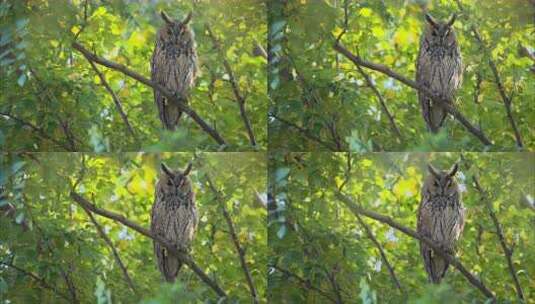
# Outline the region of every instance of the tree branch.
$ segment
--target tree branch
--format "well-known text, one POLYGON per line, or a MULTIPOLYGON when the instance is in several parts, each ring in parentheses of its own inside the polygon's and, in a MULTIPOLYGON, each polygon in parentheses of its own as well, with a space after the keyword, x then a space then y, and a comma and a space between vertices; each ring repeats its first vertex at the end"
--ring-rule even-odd
POLYGON ((89 60, 110 68, 119 71, 128 76, 137 80, 138 81, 159 91, 168 99, 175 103, 179 108, 189 116, 207 133, 220 145, 227 145, 225 141, 218 132, 206 123, 195 111, 182 101, 172 92, 160 85, 131 70, 125 66, 108 60, 98 56, 85 48, 80 44, 76 42, 72 42, 72 47, 80 52, 89 60))
POLYGON ((517 295, 520 300, 525 301, 525 297, 516 273, 512 260, 512 256, 513 252, 507 245, 503 232, 502 228, 494 211, 490 202, 490 198, 488 194, 481 186, 477 177, 473 176, 473 180, 476 189, 479 193, 481 197, 480 201, 484 203, 494 224, 495 228, 506 258, 509 270, 514 282, 517 295))
POLYGON ((366 216, 386 224, 410 236, 423 242, 427 245, 432 248, 434 252, 438 254, 446 260, 450 264, 459 270, 472 285, 479 289, 487 298, 496 299, 493 292, 486 287, 483 283, 465 268, 457 258, 445 252, 442 247, 438 245, 431 239, 425 236, 418 234, 417 232, 398 223, 389 217, 364 209, 344 194, 336 190, 335 196, 347 206, 353 214, 358 214, 366 216))
POLYGON ((383 111, 387 117, 390 123, 393 133, 398 137, 400 141, 404 141, 403 140, 400 130, 395 122, 393 115, 390 112, 387 106, 383 97, 373 82, 368 74, 362 69, 360 65, 356 65, 357 68, 362 77, 364 77, 368 85, 376 96, 378 100, 383 111))
POLYGON ((241 92, 238 84, 235 77, 232 69, 225 55, 222 50, 220 43, 214 35, 209 25, 208 24, 205 26, 208 33, 208 35, 211 39, 213 44, 222 60, 226 72, 229 76, 229 80, 231 84, 234 95, 239 106, 241 116, 247 131, 250 143, 254 147, 258 146, 257 145, 255 137, 252 126, 246 112, 245 107, 246 98, 244 96, 241 92))
POLYGON ((331 145, 331 144, 324 141, 318 137, 312 134, 307 130, 291 122, 281 118, 280 117, 272 113, 268 115, 286 125, 291 127, 295 129, 304 135, 305 137, 322 145, 331 151, 336 151, 336 148, 331 145))
POLYGON ((334 303, 337 303, 337 300, 333 298, 326 292, 319 288, 312 285, 309 281, 302 278, 296 274, 280 267, 276 265, 274 265, 270 266, 277 270, 289 277, 291 277, 295 279, 306 289, 315 291, 322 296, 334 303))
POLYGON ((30 272, 17 266, 3 262, 0 261, 0 264, 14 269, 25 275, 30 277, 36 281, 44 288, 50 290, 56 294, 57 295, 69 302, 71 302, 71 298, 65 294, 59 291, 54 287, 47 283, 45 280, 30 272))
POLYGON ((238 239, 233 222, 226 208, 225 202, 222 198, 220 193, 215 187, 210 178, 208 174, 206 174, 206 179, 212 192, 213 192, 220 204, 219 204, 223 212, 223 215, 228 225, 231 237, 234 244, 239 257, 240 263, 242 267, 251 295, 253 299, 253 303, 259 303, 259 297, 250 272, 247 264, 245 258, 245 251, 241 246, 238 239))
MULTIPOLYGON (((511 108, 512 99, 506 95, 505 89, 502 82, 495 63, 492 59, 491 55, 486 45, 475 26, 471 24, 470 28, 480 46, 488 56, 488 62, 491 69, 494 77, 494 81, 497 86, 505 107, 507 116, 513 129, 517 146, 519 148, 523 148, 523 145, 521 136, 513 116, 511 108)), ((467 15, 462 5, 459 0, 455 0, 460 10, 467 16, 467 15)))
POLYGON ((57 140, 51 137, 42 129, 36 126, 31 123, 17 117, 9 113, 1 112, 0 111, 0 115, 4 116, 15 121, 20 124, 28 127, 32 130, 36 132, 39 136, 61 147, 67 151, 75 152, 68 145, 57 140))
POLYGON ((112 89, 108 83, 105 77, 98 68, 92 60, 90 60, 84 53, 84 55, 92 67, 95 72, 96 72, 100 79, 102 84, 105 88, 111 95, 117 110, 126 126, 127 130, 130 134, 136 143, 136 144, 140 145, 138 139, 131 125, 128 120, 127 116, 123 109, 120 99, 112 89))
POLYGON ((111 250, 115 260, 120 268, 127 283, 130 288, 134 293, 134 294, 138 295, 138 293, 128 272, 119 255, 113 243, 110 239, 106 234, 101 226, 96 220, 90 211, 85 208, 83 208, 96 228, 99 234, 104 240, 111 250))
POLYGON ((384 251, 382 246, 379 242, 375 237, 371 229, 364 221, 357 212, 355 215, 359 223, 365 230, 368 237, 374 244, 377 248, 378 249, 382 259, 387 267, 388 270, 390 275, 396 286, 400 291, 403 295, 405 293, 397 277, 396 276, 393 268, 389 262, 384 251))
POLYGON ((72 190, 69 196, 83 208, 102 216, 113 220, 119 222, 143 235, 152 239, 160 243, 174 256, 196 273, 196 274, 202 281, 216 292, 216 294, 222 298, 227 298, 226 294, 216 282, 209 278, 207 274, 198 266, 189 254, 179 250, 168 240, 158 235, 154 234, 150 231, 133 222, 127 218, 121 215, 105 209, 99 208, 94 205, 89 201, 72 190))
POLYGON ((480 140, 484 145, 492 145, 492 143, 481 130, 475 127, 453 106, 449 104, 446 100, 442 100, 439 96, 435 95, 429 88, 425 87, 410 79, 397 73, 383 65, 366 61, 357 55, 353 54, 343 46, 340 42, 336 42, 333 46, 334 50, 342 54, 356 65, 365 67, 369 69, 375 70, 387 75, 431 97, 435 101, 444 109, 458 120, 466 129, 480 140))

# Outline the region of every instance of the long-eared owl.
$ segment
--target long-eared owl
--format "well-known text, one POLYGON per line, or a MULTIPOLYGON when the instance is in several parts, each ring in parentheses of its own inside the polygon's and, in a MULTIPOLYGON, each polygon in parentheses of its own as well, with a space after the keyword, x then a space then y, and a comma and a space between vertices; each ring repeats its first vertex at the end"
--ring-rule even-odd
MULTIPOLYGON (((460 87, 462 80, 462 60, 460 50, 454 30, 452 26, 455 20, 455 15, 452 16, 449 21, 445 23, 437 22, 428 14, 425 15, 427 23, 425 30, 420 41, 420 46, 416 68, 416 81, 429 89, 435 94, 452 104, 455 92, 460 87)), ((419 103, 420 103, 423 117, 429 130, 434 133, 438 132, 444 121, 448 113, 424 93, 418 92, 419 103)))
MULTIPOLYGON (((448 254, 454 254, 455 246, 456 241, 459 239, 464 228, 465 216, 465 210, 461 198, 461 194, 459 186, 454 177, 458 169, 458 165, 456 164, 448 171, 440 171, 435 169, 432 165, 428 165, 429 174, 425 179, 422 187, 421 200, 418 212, 417 229, 418 233, 429 238, 444 249, 448 254)), ((447 261, 437 254, 428 246, 424 243, 420 241, 420 251, 423 259, 429 282, 438 284, 444 277, 449 265, 447 261)))
MULTIPOLYGON (((190 90, 194 85, 197 74, 198 57, 197 57, 194 33, 188 25, 191 19, 191 13, 182 21, 172 20, 162 11, 161 16, 166 23, 158 30, 156 43, 151 62, 151 80, 176 93, 178 98, 184 102, 188 101, 190 90)), ((154 97, 159 113, 159 117, 165 129, 174 130, 180 119, 182 112, 177 105, 170 101, 162 94, 158 90, 154 90, 154 97)))
MULTIPOLYGON (((172 171, 162 162, 160 175, 155 188, 155 200, 152 208, 151 217, 151 232, 164 238, 170 241, 180 250, 188 250, 194 238, 198 221, 198 217, 195 202, 195 195, 188 175, 191 170, 191 164, 183 171, 172 171)), ((174 281, 182 265, 178 259, 169 254, 165 247, 154 240, 154 251, 159 269, 166 281, 170 282, 174 281)))

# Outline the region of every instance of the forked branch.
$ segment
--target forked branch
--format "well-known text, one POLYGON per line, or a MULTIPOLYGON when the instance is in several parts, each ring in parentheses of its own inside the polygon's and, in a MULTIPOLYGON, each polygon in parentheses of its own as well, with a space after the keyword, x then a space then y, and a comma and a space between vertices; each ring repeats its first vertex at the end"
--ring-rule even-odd
POLYGON ((210 188, 216 197, 223 212, 223 215, 227 223, 233 243, 234 244, 239 257, 240 263, 246 279, 252 298, 252 303, 259 303, 259 299, 258 294, 251 275, 249 268, 245 259, 245 251, 241 245, 237 236, 234 225, 225 205, 225 200, 221 196, 220 192, 216 189, 209 176, 205 175, 210 188))
POLYGON ((473 175, 473 180, 475 187, 480 194, 481 200, 486 206, 494 225, 508 265, 509 271, 511 275, 514 282, 518 298, 523 301, 525 300, 523 291, 520 284, 512 259, 513 250, 507 245, 504 234, 502 228, 494 211, 491 204, 489 195, 481 186, 477 177, 473 175))
POLYGON ((427 245, 432 248, 434 252, 438 254, 446 260, 450 264, 460 271, 471 284, 477 288, 487 297, 495 301, 495 294, 490 290, 477 278, 468 270, 464 266, 457 258, 445 252, 441 246, 437 245, 434 241, 427 237, 419 234, 415 231, 398 223, 391 218, 365 209, 361 207, 351 199, 340 191, 336 190, 335 194, 337 198, 347 206, 352 213, 362 215, 386 224, 410 236, 423 242, 427 245))
POLYGON ((165 97, 173 102, 184 112, 189 116, 207 133, 220 145, 226 145, 225 141, 218 132, 205 122, 193 109, 183 102, 171 91, 124 66, 124 65, 113 62, 99 56, 91 52, 77 42, 73 42, 72 47, 81 53, 89 60, 99 64, 121 72, 126 75, 136 80, 161 92, 165 97))
POLYGON ((466 129, 480 140, 484 144, 489 146, 493 144, 485 135, 482 131, 471 124, 454 106, 450 105, 447 101, 442 99, 431 91, 429 88, 421 85, 413 80, 399 74, 387 67, 383 65, 363 60, 359 55, 355 55, 348 50, 338 41, 335 43, 333 48, 358 66, 362 66, 385 74, 431 97, 435 101, 444 109, 458 120, 466 129))
POLYGON ((251 123, 247 115, 245 107, 246 99, 241 91, 233 71, 221 47, 219 40, 215 36, 212 31, 209 25, 206 25, 208 35, 211 39, 213 44, 219 55, 221 59, 226 72, 228 74, 230 83, 234 94, 235 95, 235 99, 239 106, 241 116, 247 131, 250 143, 255 148, 257 144, 251 123))
POLYGON ((160 243, 174 256, 189 267, 204 283, 214 290, 219 297, 223 298, 227 297, 226 292, 200 268, 189 254, 179 250, 168 240, 158 235, 156 235, 147 229, 135 223, 122 215, 105 209, 99 208, 77 193, 72 191, 69 196, 83 208, 97 214, 121 223, 143 235, 152 239, 160 243))

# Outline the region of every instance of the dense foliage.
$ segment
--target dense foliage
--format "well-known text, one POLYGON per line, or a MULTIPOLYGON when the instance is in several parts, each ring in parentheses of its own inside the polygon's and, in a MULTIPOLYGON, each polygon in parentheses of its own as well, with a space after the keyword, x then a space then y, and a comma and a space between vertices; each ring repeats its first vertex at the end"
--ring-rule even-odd
POLYGON ((480 192, 475 188, 471 178, 477 177, 502 227, 507 246, 513 250, 512 262, 528 303, 534 303, 535 243, 532 230, 535 224, 534 183, 535 158, 531 153, 431 153, 404 153, 352 154, 348 164, 347 153, 290 153, 274 155, 269 161, 273 169, 270 179, 274 200, 269 213, 270 268, 268 272, 269 300, 275 303, 335 303, 337 292, 346 303, 482 303, 485 299, 482 293, 468 282, 460 272, 450 266, 443 284, 434 287, 428 284, 416 240, 383 223, 361 216, 363 223, 368 227, 384 251, 404 292, 397 289, 375 244, 368 235, 365 228, 348 208, 334 196, 338 188, 364 208, 390 217, 409 228, 416 229, 416 217, 420 196, 420 189, 427 163, 447 169, 456 161, 461 161, 457 177, 467 212, 465 229, 459 242, 457 255, 462 263, 491 290, 495 293, 500 303, 516 303, 517 299, 511 274, 494 225, 480 192))
POLYGON ((401 1, 387 0, 381 1, 281 1, 270 10, 270 49, 272 57, 269 74, 271 97, 269 128, 270 132, 270 147, 292 151, 330 150, 343 151, 460 151, 480 151, 487 149, 502 151, 516 151, 515 136, 489 62, 495 63, 506 96, 512 100, 512 116, 517 125, 525 148, 531 150, 534 146, 534 130, 532 126, 535 110, 533 100, 535 95, 533 59, 526 55, 534 52, 532 38, 535 29, 532 21, 535 8, 529 1, 517 0, 478 1, 474 0, 453 1, 443 0, 401 1), (426 10, 440 20, 445 20, 456 12, 457 16, 454 26, 460 45, 464 66, 464 81, 456 97, 457 108, 470 121, 484 132, 495 145, 488 148, 450 116, 442 133, 432 137, 426 130, 415 90, 379 72, 362 68, 383 99, 402 136, 396 135, 373 89, 352 62, 332 48, 337 38, 350 51, 368 61, 381 64, 410 79, 414 79, 419 40, 424 24, 423 14, 426 10), (473 26, 483 39, 483 47, 472 32, 473 26), (462 1, 462 11, 456 3, 462 1))
POLYGON ((190 118, 182 119, 181 126, 176 132, 164 132, 160 123, 151 88, 119 72, 102 66, 97 66, 120 101, 134 134, 129 132, 110 94, 83 55, 70 46, 74 39, 99 56, 126 66, 150 79, 150 60, 154 45, 156 32, 163 22, 159 14, 160 10, 177 19, 182 19, 190 11, 194 12, 191 24, 196 36, 200 66, 200 73, 189 104, 208 124, 218 131, 228 144, 229 151, 265 149, 267 144, 266 115, 267 110, 266 59, 258 52, 265 47, 267 29, 264 4, 256 0, 209 1, 89 1, 85 0, 65 1, 5 1, 0 1, 0 124, 5 150, 46 151, 137 151, 141 150, 166 151, 190 151, 199 148, 206 150, 217 150, 219 145, 190 118), (224 58, 228 62, 245 104, 246 115, 251 122, 258 147, 251 146, 229 75, 223 63, 224 58), (208 26, 220 44, 221 53, 214 46, 214 42, 208 34, 208 26))
POLYGON ((84 156, 86 171, 75 190, 98 206, 121 214, 144 227, 149 227, 151 209, 160 162, 164 161, 171 168, 184 168, 189 161, 194 159, 191 177, 196 194, 200 222, 191 254, 198 265, 225 290, 232 302, 249 303, 251 298, 242 267, 221 208, 224 203, 234 225, 261 302, 265 303, 266 283, 267 246, 265 197, 266 173, 265 154, 259 153, 236 153, 198 154, 184 153, 168 154, 134 153, 112 154, 49 153, 16 155, 3 155, 0 189, 5 189, 0 204, 0 303, 74 303, 68 281, 72 283, 77 299, 82 303, 170 303, 180 302, 217 303, 217 295, 187 267, 183 267, 175 285, 164 283, 155 263, 151 240, 112 220, 94 215, 117 251, 127 270, 136 292, 130 288, 110 249, 82 208, 69 198, 69 193, 79 177, 84 156), (222 195, 218 200, 208 186, 207 175, 222 195))

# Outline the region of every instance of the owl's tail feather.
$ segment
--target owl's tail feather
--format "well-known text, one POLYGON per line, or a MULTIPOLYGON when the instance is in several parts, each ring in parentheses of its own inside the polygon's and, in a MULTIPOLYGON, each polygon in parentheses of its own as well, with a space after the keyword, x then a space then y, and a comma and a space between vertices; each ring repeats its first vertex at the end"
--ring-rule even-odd
POLYGON ((173 131, 178 124, 179 121, 182 115, 182 111, 175 105, 168 102, 167 101, 162 112, 160 115, 163 126, 167 129, 173 131))
POLYGON ((155 249, 158 267, 164 278, 168 282, 173 283, 175 280, 181 268, 182 264, 178 259, 169 254, 167 250, 159 244, 155 243, 153 248, 155 249))
POLYGON ((448 262, 442 258, 436 255, 432 258, 432 263, 431 268, 432 270, 430 274, 429 272, 429 281, 435 284, 439 284, 444 277, 449 266, 448 262))
POLYGON ((434 133, 438 133, 444 122, 447 115, 447 113, 444 109, 437 105, 433 105, 431 108, 430 114, 430 118, 428 124, 430 131, 434 133))
POLYGON ((421 250, 424 262, 425 269, 428 276, 428 280, 430 283, 439 284, 444 277, 449 266, 449 263, 441 257, 434 253, 432 249, 426 246, 422 246, 422 250, 421 250))

